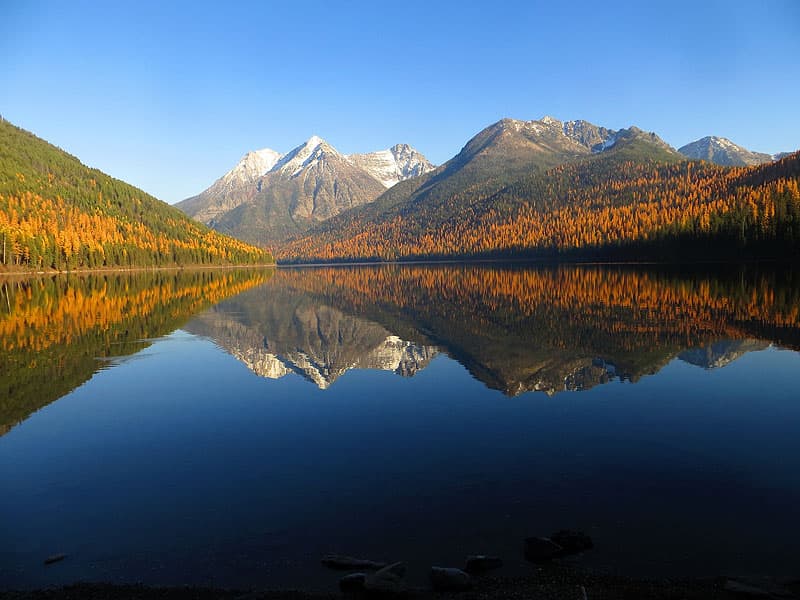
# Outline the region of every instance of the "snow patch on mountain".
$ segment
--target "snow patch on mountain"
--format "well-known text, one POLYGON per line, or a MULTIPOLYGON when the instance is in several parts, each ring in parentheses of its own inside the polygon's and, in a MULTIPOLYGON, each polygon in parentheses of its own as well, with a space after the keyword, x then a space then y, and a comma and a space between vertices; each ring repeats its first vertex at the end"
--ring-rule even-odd
POLYGON ((615 133, 605 139, 598 145, 592 148, 592 152, 602 152, 602 151, 613 147, 616 143, 618 139, 618 135, 615 133))

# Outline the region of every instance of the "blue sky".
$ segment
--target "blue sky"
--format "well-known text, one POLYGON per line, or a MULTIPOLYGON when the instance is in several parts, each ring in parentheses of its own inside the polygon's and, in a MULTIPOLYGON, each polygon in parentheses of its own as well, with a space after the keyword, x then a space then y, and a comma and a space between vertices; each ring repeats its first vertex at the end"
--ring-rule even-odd
POLYGON ((285 152, 316 133, 346 153, 382 149, 399 142, 411 143, 437 164, 450 158, 477 131, 504 116, 532 120, 547 114, 563 119, 583 118, 615 129, 635 124, 678 146, 708 134, 721 135, 757 151, 774 152, 800 148, 800 1, 541 2, 482 2, 470 7, 461 2, 234 2, 49 2, 0 0, 0 115, 78 156, 83 161, 172 203, 199 192, 229 168, 248 150, 266 147, 285 152))

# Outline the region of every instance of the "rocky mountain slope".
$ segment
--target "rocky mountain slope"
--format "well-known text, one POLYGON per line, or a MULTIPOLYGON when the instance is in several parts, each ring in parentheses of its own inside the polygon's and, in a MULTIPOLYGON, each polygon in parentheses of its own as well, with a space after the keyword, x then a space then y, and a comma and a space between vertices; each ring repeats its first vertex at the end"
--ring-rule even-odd
POLYGON ((233 209, 252 198, 257 190, 256 183, 273 168, 281 157, 280 153, 267 148, 260 150, 249 152, 229 171, 215 182, 205 191, 179 204, 179 208, 197 220, 207 224, 213 222, 218 216, 233 209))
POLYGON ((318 136, 313 136, 304 143, 283 155, 269 149, 247 153, 235 167, 200 194, 176 204, 185 213, 218 230, 262 246, 278 243, 346 210, 372 201, 397 182, 423 174, 434 168, 421 153, 404 143, 386 150, 365 154, 344 155, 318 136))

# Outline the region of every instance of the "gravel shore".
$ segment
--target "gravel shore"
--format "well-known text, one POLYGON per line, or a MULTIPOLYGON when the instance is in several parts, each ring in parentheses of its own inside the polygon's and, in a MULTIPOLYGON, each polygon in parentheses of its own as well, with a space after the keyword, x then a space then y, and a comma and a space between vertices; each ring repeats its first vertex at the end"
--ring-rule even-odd
MULTIPOLYGON (((702 600, 756 598, 800 598, 800 580, 742 579, 729 579, 725 577, 690 579, 666 579, 654 580, 590 573, 557 565, 548 565, 535 568, 531 574, 518 577, 481 576, 474 579, 472 590, 455 593, 437 593, 423 589, 410 589, 403 597, 409 600, 452 597, 461 600, 544 600, 669 599, 702 600)), ((362 594, 323 593, 298 591, 238 590, 195 587, 152 587, 140 585, 119 585, 100 583, 81 583, 63 587, 26 591, 0 591, 0 600, 97 600, 109 598, 128 600, 279 600, 314 600, 352 598, 365 598, 362 594)))

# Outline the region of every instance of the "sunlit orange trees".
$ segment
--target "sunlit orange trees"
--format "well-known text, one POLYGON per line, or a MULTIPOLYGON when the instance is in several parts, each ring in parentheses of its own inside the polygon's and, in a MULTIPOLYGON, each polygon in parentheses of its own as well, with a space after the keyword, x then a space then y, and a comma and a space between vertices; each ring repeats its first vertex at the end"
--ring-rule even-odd
POLYGON ((75 158, 4 121, 0 123, 0 269, 61 269, 179 265, 272 263, 269 253, 211 230, 187 217, 178 210, 125 183, 83 165, 75 158))
POLYGON ((719 252, 721 248, 795 252, 800 246, 800 156, 799 152, 773 164, 747 168, 734 168, 689 161, 664 165, 653 161, 615 161, 596 159, 564 165, 538 173, 485 197, 470 195, 452 195, 447 213, 421 206, 400 209, 376 219, 342 221, 344 229, 331 228, 297 240, 279 250, 279 258, 291 260, 384 260, 462 256, 557 256, 602 255, 610 250, 645 249, 657 257, 660 249, 673 249, 681 243, 719 252))

